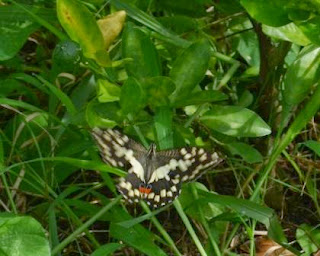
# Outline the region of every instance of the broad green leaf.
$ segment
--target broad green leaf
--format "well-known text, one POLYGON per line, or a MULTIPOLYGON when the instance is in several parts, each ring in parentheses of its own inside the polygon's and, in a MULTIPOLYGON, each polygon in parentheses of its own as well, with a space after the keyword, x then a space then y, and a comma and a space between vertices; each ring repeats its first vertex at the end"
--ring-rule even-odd
POLYGON ((296 237, 298 242, 304 251, 303 256, 311 255, 319 249, 320 245, 320 230, 319 228, 311 227, 312 226, 305 224, 301 224, 303 225, 300 225, 296 232, 296 237))
POLYGON ((91 256, 108 256, 113 254, 116 250, 120 249, 124 246, 123 244, 115 243, 109 243, 101 246, 92 253, 91 256))
POLYGON ((120 33, 122 30, 125 21, 126 15, 125 11, 119 11, 102 18, 102 19, 98 20, 97 23, 102 33, 105 45, 104 44, 105 49, 108 49, 109 47, 120 33))
POLYGON ((274 38, 291 42, 295 44, 304 46, 310 44, 310 40, 306 37, 299 27, 297 26, 293 23, 289 23, 289 24, 279 27, 275 27, 264 25, 262 27, 264 33, 269 36, 274 38))
POLYGON ((184 48, 190 45, 190 42, 181 38, 169 30, 160 23, 153 17, 145 12, 141 11, 140 9, 135 6, 131 4, 128 4, 129 1, 117 0, 111 0, 111 4, 115 6, 116 8, 125 10, 128 16, 134 20, 138 21, 137 22, 142 24, 154 31, 160 35, 163 36, 163 39, 171 43, 180 47, 184 47, 184 48))
POLYGON ((256 149, 249 145, 244 143, 238 142, 232 142, 234 143, 227 144, 226 147, 228 148, 232 155, 238 155, 242 157, 244 161, 245 161, 252 164, 253 163, 263 162, 262 161, 262 156, 259 151, 256 150, 256 149))
POLYGON ((275 213, 272 209, 247 200, 230 196, 215 195, 215 194, 201 190, 198 190, 198 192, 201 197, 197 202, 201 204, 208 202, 210 202, 228 207, 233 210, 244 216, 251 218, 260 222, 264 224, 268 230, 269 237, 279 243, 286 243, 287 241, 284 235, 283 231, 275 213))
POLYGON ((110 228, 110 234, 114 237, 135 248, 144 254, 148 255, 149 256, 163 256, 168 255, 156 245, 154 244, 152 234, 151 232, 143 228, 138 228, 138 226, 137 225, 132 228, 126 228, 120 225, 114 224, 116 223, 111 223, 110 228))
POLYGON ((219 12, 221 12, 225 13, 229 15, 236 13, 239 13, 245 11, 238 0, 223 0, 225 1, 220 1, 215 3, 215 6, 219 12))
POLYGON ((208 190, 203 183, 196 182, 185 184, 183 185, 181 195, 179 196, 179 200, 186 213, 192 218, 201 222, 201 218, 199 212, 199 210, 201 210, 207 220, 210 220, 215 217, 225 212, 226 209, 223 206, 209 202, 204 203, 202 204, 198 204, 194 203, 195 199, 193 191, 193 185, 197 190, 201 190, 207 192, 208 192, 208 190))
MULTIPOLYGON (((260 58, 259 45, 258 38, 255 32, 250 30, 243 33, 239 33, 238 38, 239 36, 239 41, 237 46, 237 50, 240 54, 246 61, 251 67, 256 67, 258 70, 260 66, 260 58)), ((234 33, 245 30, 250 29, 252 26, 251 22, 248 21, 250 20, 245 19, 241 24, 237 24, 237 26, 234 26, 233 29, 234 33)))
POLYGON ((173 103, 176 101, 189 95, 199 82, 203 79, 206 72, 208 68, 210 56, 210 47, 208 41, 203 39, 194 43, 186 49, 183 52, 175 61, 170 72, 170 76, 176 85, 176 89, 172 95, 171 99, 173 103))
POLYGON ((319 32, 320 28, 320 18, 319 13, 318 15, 310 19, 304 20, 306 21, 295 22, 296 24, 301 30, 308 39, 313 43, 319 46, 320 42, 319 32))
POLYGON ((121 89, 120 102, 121 108, 124 114, 132 113, 136 113, 140 111, 147 104, 145 94, 140 83, 134 78, 133 77, 129 77, 124 84, 121 89))
POLYGON ((122 121, 122 119, 120 111, 120 106, 116 102, 106 103, 99 103, 96 101, 92 101, 87 105, 86 112, 86 119, 88 123, 91 128, 95 127, 106 128, 112 128, 122 121))
POLYGON ((309 140, 303 143, 302 144, 306 146, 310 149, 315 153, 316 153, 317 156, 320 156, 320 142, 311 140, 309 140))
POLYGON ((154 118, 154 126, 156 131, 157 139, 157 140, 159 144, 160 150, 170 149, 173 148, 173 141, 172 120, 173 116, 172 109, 167 106, 157 107, 156 112, 154 118))
POLYGON ((93 59, 99 64, 106 67, 109 63, 109 57, 105 48, 105 43, 102 34, 98 25, 94 17, 90 11, 82 4, 76 0, 57 0, 57 12, 59 20, 61 24, 68 34, 72 40, 76 41, 81 47, 85 56, 89 58, 93 59))
MULTIPOLYGON (((5 6, 3 4, 0 8, 0 61, 7 60, 15 56, 27 40, 30 34, 37 30, 41 26, 35 22, 33 18, 25 13, 22 9, 17 6, 13 5, 9 5, 5 6)), ((23 6, 34 13, 52 21, 54 16, 52 10, 42 8, 27 6, 23 6)))
POLYGON ((168 106, 169 104, 169 96, 175 89, 175 85, 173 81, 170 78, 166 77, 158 76, 160 77, 155 77, 147 78, 140 82, 145 92, 147 100, 149 105, 153 107, 162 106, 168 106))
POLYGON ((122 38, 122 53, 124 58, 131 58, 133 61, 126 63, 126 69, 128 74, 139 79, 147 77, 160 76, 161 74, 161 68, 158 53, 154 45, 149 36, 144 33, 139 29, 135 27, 132 23, 128 23, 124 31, 122 38))
POLYGON ((189 1, 181 0, 172 1, 170 0, 162 0, 158 5, 157 7, 162 10, 171 12, 171 13, 189 16, 194 17, 202 17, 206 15, 207 13, 206 14, 207 5, 211 4, 210 0, 187 0, 189 1))
POLYGON ((207 111, 204 115, 200 117, 200 121, 212 129, 226 135, 237 137, 258 137, 267 135, 271 133, 270 127, 263 121, 261 117, 254 112, 248 109, 240 107, 234 106, 225 106, 213 105, 211 110, 207 111))
POLYGON ((284 90, 283 94, 284 96, 284 102, 289 106, 294 106, 300 103, 307 96, 311 89, 314 84, 319 80, 320 76, 320 47, 312 46, 306 46, 300 53, 298 57, 290 67, 287 71, 284 81, 284 90))
POLYGON ((253 95, 249 90, 245 90, 241 95, 239 98, 237 105, 243 107, 247 107, 251 105, 254 99, 253 95))
POLYGON ((46 237, 44 230, 40 224, 34 219, 30 217, 7 216, 1 213, 0 218, 0 255, 13 256, 19 255, 28 256, 46 256, 50 255, 50 250, 49 243, 46 237))
POLYGON ((242 5, 253 18, 262 23, 267 25, 276 27, 278 26, 282 26, 287 24, 290 23, 287 12, 286 7, 286 6, 288 2, 285 0, 267 0, 269 1, 261 0, 256 0, 254 1, 250 0, 239 0, 242 5))
POLYGON ((199 105, 204 103, 221 101, 229 99, 227 95, 219 91, 210 90, 206 90, 204 91, 200 91, 191 93, 191 94, 184 98, 179 99, 173 103, 174 108, 175 107, 180 107, 192 105, 199 105))
POLYGON ((112 209, 111 213, 113 221, 110 225, 110 235, 115 238, 132 247, 138 250, 144 254, 152 256, 162 256, 166 255, 154 242, 155 236, 152 232, 142 226, 142 225, 138 224, 132 227, 125 227, 117 223, 127 221, 134 219, 122 208, 119 207, 112 209))
POLYGON ((98 90, 97 94, 99 102, 103 102, 102 103, 106 102, 110 102, 117 101, 120 99, 121 89, 119 86, 112 83, 107 80, 99 79, 98 78, 97 85, 97 90, 98 90))

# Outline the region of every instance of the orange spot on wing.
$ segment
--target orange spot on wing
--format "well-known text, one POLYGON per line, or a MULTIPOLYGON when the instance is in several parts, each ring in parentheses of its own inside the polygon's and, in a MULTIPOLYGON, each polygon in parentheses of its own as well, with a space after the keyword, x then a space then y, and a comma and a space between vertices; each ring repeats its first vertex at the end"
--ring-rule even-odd
POLYGON ((139 188, 140 193, 143 193, 141 194, 145 193, 146 188, 145 188, 141 186, 139 188))
POLYGON ((144 190, 146 191, 143 193, 148 194, 153 190, 151 188, 145 188, 144 190))

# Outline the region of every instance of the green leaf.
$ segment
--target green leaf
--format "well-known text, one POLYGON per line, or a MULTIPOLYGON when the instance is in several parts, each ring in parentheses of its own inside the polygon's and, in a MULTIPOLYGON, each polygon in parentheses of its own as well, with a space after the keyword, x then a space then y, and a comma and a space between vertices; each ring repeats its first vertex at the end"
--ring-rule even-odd
POLYGON ((103 245, 94 251, 91 255, 92 256, 107 256, 112 255, 112 253, 121 248, 125 245, 117 243, 116 243, 110 243, 103 245))
POLYGON ((310 41, 301 30, 300 28, 293 23, 289 23, 289 24, 279 27, 275 27, 264 25, 262 27, 264 33, 269 36, 274 38, 291 42, 295 44, 304 46, 310 44, 310 41))
POLYGON ((286 25, 286 24, 290 23, 287 12, 286 7, 286 6, 288 2, 285 0, 267 0, 269 1, 261 0, 254 0, 256 1, 248 0, 241 0, 240 2, 241 4, 253 18, 260 22, 270 26, 274 26, 274 27, 286 25))
POLYGON ((119 86, 108 81, 109 80, 98 79, 97 84, 98 94, 97 92, 99 102, 110 102, 117 101, 120 99, 121 89, 119 86))
MULTIPOLYGON (((10 5, 6 6, 1 6, 0 9, 0 61, 7 60, 15 56, 27 40, 30 34, 37 30, 41 26, 35 22, 33 18, 28 15, 22 10, 18 6, 10 5)), ((46 16, 46 18, 51 20, 53 16, 51 11, 42 8, 34 7, 28 7, 29 10, 37 15, 46 16)))
POLYGON ((127 3, 127 0, 126 2, 122 0, 111 0, 112 5, 116 6, 116 8, 125 10, 128 16, 139 23, 143 24, 144 25, 157 33, 162 36, 164 40, 168 41, 171 43, 180 47, 184 47, 184 48, 190 45, 188 41, 181 38, 169 30, 160 23, 153 17, 142 11, 140 9, 133 5, 127 3))
POLYGON ((168 106, 169 104, 169 96, 175 89, 175 85, 173 81, 170 78, 166 77, 159 76, 157 77, 153 77, 144 79, 141 83, 142 87, 145 92, 147 101, 148 101, 148 105, 152 106, 153 107, 164 106, 168 106))
POLYGON ((156 112, 154 118, 154 126, 156 131, 157 139, 160 149, 161 150, 169 149, 173 148, 173 142, 172 119, 173 115, 172 110, 170 107, 167 106, 157 107, 156 112))
POLYGON ((232 155, 238 155, 242 157, 244 161, 245 161, 251 164, 253 163, 257 163, 262 162, 263 159, 262 156, 259 151, 256 150, 256 149, 249 145, 244 143, 238 142, 234 142, 226 145, 232 155))
POLYGON ((72 40, 76 41, 82 48, 84 55, 89 58, 96 60, 97 63, 103 66, 107 66, 109 63, 109 58, 106 50, 105 49, 105 43, 101 32, 94 17, 90 11, 82 4, 76 0, 57 0, 57 12, 59 20, 62 26, 66 31, 72 40))
POLYGON ((120 112, 120 108, 119 104, 109 103, 101 104, 94 100, 87 105, 86 112, 86 119, 88 123, 91 128, 95 127, 108 128, 112 128, 117 125, 116 124, 121 122, 120 112))
POLYGON ((320 157, 320 142, 311 140, 307 140, 309 141, 305 141, 304 143, 301 143, 306 146, 310 149, 315 153, 316 153, 316 155, 320 157))
POLYGON ((320 28, 320 20, 319 13, 318 15, 310 19, 304 20, 306 21, 295 22, 296 24, 301 30, 308 39, 313 43, 319 46, 320 42, 319 32, 320 28))
POLYGON ((195 183, 190 184, 192 183, 185 184, 183 185, 181 195, 179 196, 179 200, 186 213, 192 218, 196 220, 201 221, 201 218, 199 212, 200 209, 203 213, 206 219, 209 220, 223 213, 225 213, 225 209, 223 206, 209 202, 207 202, 203 204, 196 204, 194 194, 192 190, 192 186, 193 186, 198 190, 202 190, 208 193, 208 189, 203 184, 198 182, 193 182, 195 183))
POLYGON ((310 255, 318 250, 320 246, 320 229, 313 227, 310 226, 306 224, 301 224, 303 225, 300 225, 296 232, 296 237, 298 242, 304 251, 304 256, 310 255))
POLYGON ((40 224, 34 219, 30 217, 24 217, 8 216, 4 214, 0 214, 0 249, 1 255, 8 255, 39 256, 46 256, 50 255, 50 250, 49 243, 46 237, 44 230, 40 224))
POLYGON ((170 72, 170 76, 176 85, 176 89, 172 95, 171 99, 173 103, 176 101, 189 95, 199 82, 203 79, 206 72, 208 68, 210 56, 210 48, 209 44, 207 40, 201 40, 194 43, 190 46, 176 59, 170 72))
POLYGON ((174 108, 175 107, 181 107, 191 105, 199 105, 204 103, 221 101, 229 99, 227 95, 219 91, 210 90, 206 90, 204 91, 193 92, 185 98, 178 99, 178 100, 173 103, 174 108))
POLYGON ((213 105, 211 109, 204 114, 200 119, 203 123, 212 129, 226 135, 237 137, 258 137, 267 135, 271 133, 270 127, 263 121, 261 117, 254 112, 248 109, 240 107, 234 106, 225 106, 213 105))
POLYGON ((280 224, 277 219, 275 212, 269 208, 247 200, 229 196, 216 195, 212 193, 201 190, 198 190, 199 194, 202 197, 197 200, 197 203, 201 203, 201 204, 209 202, 220 204, 226 206, 244 216, 251 218, 260 222, 264 224, 268 230, 269 237, 273 239, 279 243, 285 243, 287 242, 280 224))
POLYGON ((127 63, 126 66, 127 73, 131 76, 133 76, 139 79, 147 77, 160 76, 161 74, 161 69, 160 62, 157 51, 153 43, 149 37, 144 33, 133 25, 132 23, 128 23, 124 31, 122 39, 122 53, 124 58, 130 58, 133 60, 127 63))
POLYGON ((110 233, 113 237, 118 239, 135 248, 141 252, 147 255, 152 256, 164 256, 167 254, 159 248, 159 247, 154 244, 152 234, 151 232, 143 228, 137 228, 141 226, 137 226, 137 225, 133 228, 126 228, 120 225, 114 224, 116 223, 111 223, 110 228, 110 233))
POLYGON ((163 0, 158 4, 158 8, 160 8, 167 12, 171 12, 175 14, 180 14, 193 17, 202 17, 206 15, 207 4, 209 6, 211 2, 207 0, 187 0, 189 1, 181 0, 172 1, 170 0, 163 0))
POLYGON ((312 46, 308 46, 303 49, 300 53, 295 61, 291 64, 286 73, 284 81, 284 93, 283 91, 284 98, 284 102, 289 106, 294 106, 300 103, 307 96, 311 89, 314 84, 319 80, 320 76, 320 47, 312 46))
POLYGON ((121 107, 124 114, 133 113, 137 113, 145 106, 147 102, 146 101, 145 95, 140 83, 134 78, 133 77, 129 77, 126 81, 122 87, 121 91, 120 102, 121 107))

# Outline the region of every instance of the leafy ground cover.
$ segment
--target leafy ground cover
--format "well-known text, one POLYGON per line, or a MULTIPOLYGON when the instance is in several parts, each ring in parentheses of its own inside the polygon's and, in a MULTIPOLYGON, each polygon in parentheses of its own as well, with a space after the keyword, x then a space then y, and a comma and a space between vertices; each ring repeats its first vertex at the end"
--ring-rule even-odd
POLYGON ((0 255, 46 256, 51 255, 202 255, 318 255, 320 246, 319 165, 320 148, 318 127, 320 99, 320 88, 318 82, 320 75, 320 5, 316 0, 265 1, 233 0, 221 1, 199 0, 158 1, 146 0, 97 0, 91 1, 63 0, 51 1, 11 0, 0 2, 0 181, 1 190, 0 205, 0 255), (126 170, 114 168, 102 162, 90 132, 93 127, 107 128, 116 127, 146 147, 154 141, 160 150, 192 146, 216 150, 225 159, 218 167, 211 169, 196 182, 184 184, 180 197, 171 204, 159 209, 151 209, 143 202, 134 205, 126 204, 115 188, 117 178, 126 175, 126 170))

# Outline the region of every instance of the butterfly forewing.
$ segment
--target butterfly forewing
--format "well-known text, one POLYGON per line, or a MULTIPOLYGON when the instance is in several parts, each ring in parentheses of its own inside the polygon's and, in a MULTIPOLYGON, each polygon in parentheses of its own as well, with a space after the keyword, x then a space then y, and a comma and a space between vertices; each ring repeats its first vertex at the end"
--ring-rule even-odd
POLYGON ((146 154, 146 150, 142 146, 118 131, 113 129, 102 130, 98 128, 93 128, 92 134, 96 141, 100 150, 101 158, 102 156, 103 161, 110 165, 114 167, 126 168, 136 159, 146 154))
POLYGON ((176 182, 180 181, 185 182, 193 180, 197 178, 203 174, 207 170, 212 167, 216 166, 222 160, 216 152, 208 151, 202 148, 192 147, 187 148, 182 148, 177 150, 173 150, 163 151, 158 152, 157 157, 159 165, 155 170, 156 175, 154 176, 160 177, 164 176, 164 171, 170 179, 176 182))

